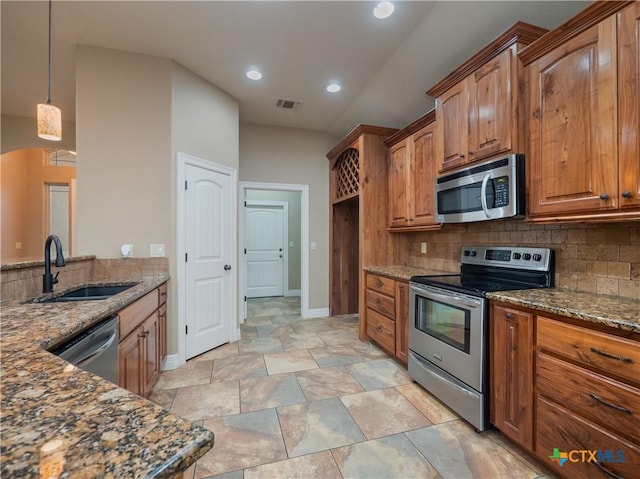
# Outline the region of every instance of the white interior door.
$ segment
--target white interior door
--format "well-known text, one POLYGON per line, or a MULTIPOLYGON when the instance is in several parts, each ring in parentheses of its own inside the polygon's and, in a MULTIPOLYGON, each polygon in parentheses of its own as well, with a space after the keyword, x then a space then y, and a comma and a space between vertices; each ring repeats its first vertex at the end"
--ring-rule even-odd
POLYGON ((186 360, 229 341, 231 334, 232 309, 234 299, 233 277, 230 273, 233 258, 232 239, 232 218, 233 190, 230 176, 193 165, 186 164, 185 226, 186 234, 185 276, 186 280, 185 296, 186 302, 186 360))
POLYGON ((247 285, 247 298, 259 297, 284 296, 284 212, 282 207, 247 206, 246 219, 246 251, 247 285))

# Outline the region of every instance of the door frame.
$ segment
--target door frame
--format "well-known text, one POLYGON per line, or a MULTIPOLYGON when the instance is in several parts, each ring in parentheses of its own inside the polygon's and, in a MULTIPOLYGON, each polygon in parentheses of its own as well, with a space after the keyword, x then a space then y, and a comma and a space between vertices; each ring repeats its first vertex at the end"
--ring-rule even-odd
MULTIPOLYGON (((186 251, 186 240, 184 236, 186 225, 186 216, 185 212, 186 198, 184 185, 186 180, 186 169, 187 165, 193 166, 229 176, 231 185, 230 198, 230 210, 231 208, 229 231, 231 238, 231 258, 232 266, 237 256, 237 215, 233 213, 237 212, 237 170, 233 168, 210 161, 201 159, 178 151, 176 157, 176 259, 177 281, 177 303, 176 307, 178 318, 178 328, 177 332, 178 342, 178 360, 180 365, 186 363, 186 334, 184 333, 186 324, 186 263, 180 259, 185 257, 186 251)), ((229 342, 240 340, 240 332, 238 318, 237 302, 232 299, 231 310, 231 320, 229 326, 229 342)), ((237 295, 238 274, 236 268, 232 267, 231 272, 232 297, 237 295)))
MULTIPOLYGON (((288 257, 289 257, 288 250, 289 239, 288 238, 288 221, 289 217, 288 210, 288 202, 284 201, 254 200, 245 200, 246 206, 244 212, 245 232, 246 230, 246 223, 248 216, 248 207, 263 207, 275 209, 282 209, 283 213, 283 229, 282 233, 283 245, 283 296, 287 296, 289 290, 288 286, 289 282, 288 257)), ((240 243, 242 249, 246 248, 246 243, 240 243)), ((241 254, 242 257, 246 259, 244 254, 241 254)))
MULTIPOLYGON (((301 193, 301 314, 303 318, 311 317, 309 306, 309 184, 287 184, 245 181, 239 181, 239 187, 238 198, 239 204, 244 205, 247 190, 258 190, 281 191, 297 192, 301 193)), ((246 320, 246 262, 244 254, 240 254, 238 260, 239 289, 238 302, 239 319, 241 324, 246 320)), ((245 245, 245 222, 239 219, 238 224, 239 244, 245 245)), ((245 207, 239 209, 238 215, 241 219, 245 217, 245 207)))

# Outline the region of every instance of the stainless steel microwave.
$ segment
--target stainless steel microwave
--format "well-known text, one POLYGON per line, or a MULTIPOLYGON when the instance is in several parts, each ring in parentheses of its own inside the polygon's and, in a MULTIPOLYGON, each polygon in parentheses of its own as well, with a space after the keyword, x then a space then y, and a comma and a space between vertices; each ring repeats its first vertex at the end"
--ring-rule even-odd
POLYGON ((524 215, 525 209, 524 155, 512 154, 505 157, 467 166, 450 172, 436 179, 436 218, 439 223, 460 223, 480 221, 520 216, 524 215))

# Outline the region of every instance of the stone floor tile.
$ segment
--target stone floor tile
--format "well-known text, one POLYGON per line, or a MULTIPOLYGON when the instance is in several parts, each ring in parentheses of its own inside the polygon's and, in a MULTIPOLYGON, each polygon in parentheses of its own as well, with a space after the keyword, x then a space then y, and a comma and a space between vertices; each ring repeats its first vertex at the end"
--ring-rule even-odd
POLYGON ((265 363, 262 355, 239 355, 215 360, 211 382, 218 382, 243 379, 253 377, 261 377, 267 375, 265 363))
POLYGON ((360 342, 349 343, 348 347, 352 348, 355 351, 364 359, 371 360, 386 358, 389 356, 378 347, 371 342, 363 341, 358 341, 360 342))
POLYGON ((427 479, 439 479, 440 475, 430 463, 424 459, 406 437, 402 433, 335 449, 332 452, 344 479, 379 478, 427 479))
POLYGON ((459 419, 458 415, 452 411, 436 398, 416 383, 408 383, 396 387, 397 390, 405 397, 423 414, 434 424, 437 424, 454 420, 459 419))
POLYGON ((374 439, 433 425, 432 423, 403 396, 393 388, 387 388, 378 390, 365 392, 341 397, 343 403, 364 434, 367 439, 374 439))
POLYGON ((252 339, 241 339, 239 346, 239 354, 243 355, 246 354, 263 354, 283 351, 282 344, 278 338, 256 338, 252 339))
POLYGON ((203 426, 214 432, 215 440, 213 448, 203 455, 197 463, 195 477, 197 479, 286 459, 287 456, 276 412, 273 408, 259 411, 251 412, 204 421, 203 426))
POLYGON ((307 350, 296 350, 284 352, 265 354, 264 358, 268 373, 270 375, 314 369, 318 368, 318 366, 313 359, 307 350))
POLYGON ((317 333, 318 335, 326 345, 331 346, 342 344, 349 344, 355 342, 359 342, 358 336, 356 331, 352 329, 340 329, 336 330, 335 327, 329 326, 332 329, 328 332, 321 332, 317 333))
POLYGON ((334 330, 330 325, 328 325, 325 318, 312 318, 310 319, 303 319, 291 325, 294 330, 298 333, 326 333, 330 332, 334 330))
POLYGON ((296 376, 308 401, 357 393, 364 391, 362 387, 350 373, 343 367, 337 367, 333 368, 328 368, 316 369, 308 371, 297 372, 296 376))
POLYGON ((337 397, 323 400, 306 402, 301 404, 277 408, 278 415, 289 458, 339 447, 363 441, 364 437, 344 406, 337 397))
POLYGON ((251 468, 244 471, 244 479, 271 479, 280 478, 303 479, 307 478, 330 479, 343 479, 332 455, 328 450, 316 453, 251 468))
POLYGON ((256 317, 248 316, 245 321, 241 326, 243 326, 247 328, 260 326, 271 325, 273 324, 269 316, 262 316, 256 317))
POLYGON ((515 455, 505 449, 482 433, 476 433, 473 427, 461 419, 433 426, 406 432, 405 435, 438 471, 444 479, 473 478, 504 478, 535 479, 539 474, 522 461, 519 454, 515 455))
POLYGON ((293 373, 288 373, 258 378, 254 378, 244 379, 240 381, 240 404, 241 412, 246 412, 306 402, 306 398, 302 390, 298 381, 293 373))
POLYGON ((294 329, 289 325, 282 325, 270 324, 272 325, 256 326, 257 336, 261 338, 274 337, 276 338, 289 335, 294 333, 294 329))
POLYGON ((321 347, 325 346, 325 344, 316 333, 305 333, 301 334, 295 333, 291 334, 282 336, 279 338, 285 351, 288 351, 302 349, 307 349, 321 347))
POLYGON ((540 462, 531 457, 521 454, 520 449, 504 436, 497 430, 492 429, 483 432, 483 436, 493 440, 512 454, 516 455, 540 476, 548 477, 552 479, 554 476, 551 471, 540 462))
POLYGON ((166 371, 162 371, 155 388, 160 389, 172 389, 203 384, 207 384, 210 382, 213 365, 213 360, 205 361, 190 361, 181 367, 173 370, 166 371))
POLYGON ((170 409, 172 403, 178 390, 179 389, 162 389, 154 388, 150 394, 148 398, 155 403, 159 405, 165 409, 170 409))
POLYGON ((317 364, 322 368, 327 367, 341 366, 354 363, 363 362, 365 359, 360 356, 351 346, 339 345, 338 346, 315 348, 309 350, 317 364))
POLYGON ((244 473, 242 469, 237 470, 221 474, 210 476, 202 479, 243 479, 244 475, 244 473))
POLYGON ((270 317, 272 323, 278 325, 285 325, 300 321, 301 318, 299 313, 293 314, 284 314, 274 315, 270 317))
POLYGON ((236 342, 227 343, 204 353, 191 359, 190 361, 195 361, 212 360, 224 358, 238 355, 239 341, 234 341, 236 342))
POLYGON ((193 386, 182 388, 178 391, 171 407, 170 412, 193 421, 240 413, 239 386, 238 381, 228 381, 219 383, 193 386))
POLYGON ((248 326, 245 324, 241 324, 240 327, 241 339, 253 339, 258 338, 257 326, 248 326))
POLYGON ((365 390, 373 390, 396 386, 412 382, 407 372, 391 359, 381 359, 348 365, 346 367, 349 372, 358 380, 365 390))
POLYGON ((268 307, 270 308, 263 308, 252 311, 252 318, 258 318, 268 316, 282 315, 282 311, 278 308, 268 307))

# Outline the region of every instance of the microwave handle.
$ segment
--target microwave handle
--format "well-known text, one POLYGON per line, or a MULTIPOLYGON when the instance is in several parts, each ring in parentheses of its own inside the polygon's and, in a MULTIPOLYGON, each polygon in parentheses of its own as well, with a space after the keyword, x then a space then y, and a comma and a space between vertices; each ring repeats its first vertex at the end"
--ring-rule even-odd
POLYGON ((487 173, 484 177, 482 182, 481 189, 481 202, 482 208, 484 213, 487 218, 491 218, 492 214, 489 210, 487 205, 486 196, 486 191, 488 182, 491 177, 491 173, 487 173))

